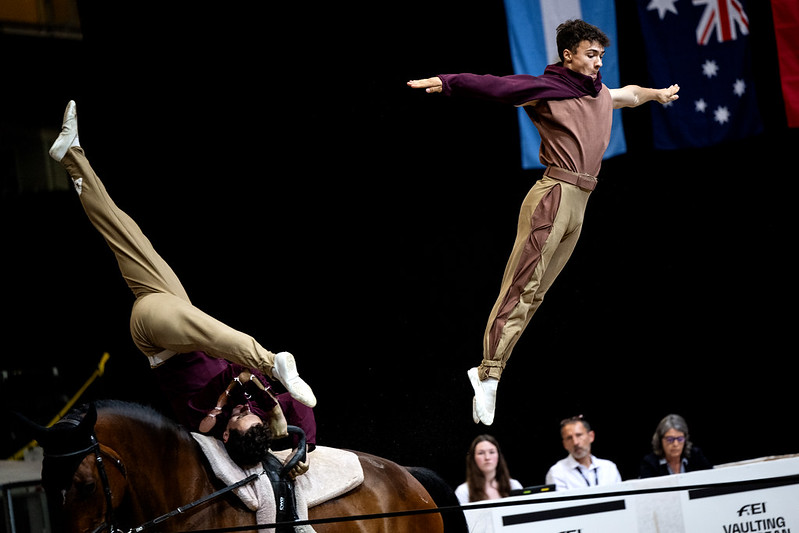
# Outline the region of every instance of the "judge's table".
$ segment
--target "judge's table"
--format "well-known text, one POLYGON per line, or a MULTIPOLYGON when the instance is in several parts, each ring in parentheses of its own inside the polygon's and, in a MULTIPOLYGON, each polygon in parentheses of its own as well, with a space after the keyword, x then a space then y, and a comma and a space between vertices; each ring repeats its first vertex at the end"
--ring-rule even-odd
POLYGON ((799 456, 798 455, 768 457, 717 466, 709 470, 644 479, 629 480, 618 484, 581 489, 547 492, 468 504, 464 506, 470 533, 681 533, 704 532, 735 533, 782 533, 799 530, 799 456))

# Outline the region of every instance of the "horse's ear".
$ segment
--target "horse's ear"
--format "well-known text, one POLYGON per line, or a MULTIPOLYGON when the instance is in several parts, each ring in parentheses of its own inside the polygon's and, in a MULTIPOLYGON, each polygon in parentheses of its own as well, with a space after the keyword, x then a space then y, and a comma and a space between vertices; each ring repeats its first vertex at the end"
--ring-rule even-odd
POLYGON ((96 406, 94 402, 90 402, 87 407, 87 410, 81 421, 78 426, 81 431, 85 431, 90 434, 93 429, 97 419, 97 411, 96 406))
POLYGON ((14 418, 32 435, 34 440, 38 440, 49 431, 46 426, 41 426, 24 415, 16 411, 10 411, 14 418))

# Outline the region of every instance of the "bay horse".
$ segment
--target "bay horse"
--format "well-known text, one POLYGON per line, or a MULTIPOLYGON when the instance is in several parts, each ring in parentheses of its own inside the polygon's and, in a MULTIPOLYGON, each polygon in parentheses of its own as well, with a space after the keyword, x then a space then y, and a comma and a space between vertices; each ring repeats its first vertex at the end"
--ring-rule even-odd
MULTIPOLYGON (((247 508, 231 491, 209 500, 208 497, 223 489, 210 470, 203 453, 188 431, 154 409, 134 403, 106 400, 88 405, 85 412, 74 410, 50 428, 35 426, 35 437, 44 450, 42 477, 53 525, 67 533, 110 533, 139 532, 151 528, 155 519, 164 519, 157 529, 176 532, 235 527, 237 531, 275 530, 258 526, 255 513, 247 508), (204 499, 203 504, 187 505, 204 499)), ((317 533, 357 532, 442 533, 447 517, 436 511, 437 504, 410 469, 386 459, 361 452, 355 452, 363 469, 363 484, 338 497, 308 509, 308 521, 317 533), (376 515, 376 517, 352 521, 345 517, 376 515)), ((456 520, 459 529, 466 525, 456 520)))

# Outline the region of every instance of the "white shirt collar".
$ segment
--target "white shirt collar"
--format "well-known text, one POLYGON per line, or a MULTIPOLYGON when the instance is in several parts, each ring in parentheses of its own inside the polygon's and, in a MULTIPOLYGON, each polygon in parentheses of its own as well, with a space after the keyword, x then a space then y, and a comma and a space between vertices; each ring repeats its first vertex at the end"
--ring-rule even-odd
POLYGON ((590 455, 591 463, 589 467, 586 467, 579 462, 570 454, 569 454, 567 458, 568 466, 571 468, 575 468, 580 467, 583 469, 589 470, 596 469, 597 465, 595 460, 596 458, 592 455, 590 455))

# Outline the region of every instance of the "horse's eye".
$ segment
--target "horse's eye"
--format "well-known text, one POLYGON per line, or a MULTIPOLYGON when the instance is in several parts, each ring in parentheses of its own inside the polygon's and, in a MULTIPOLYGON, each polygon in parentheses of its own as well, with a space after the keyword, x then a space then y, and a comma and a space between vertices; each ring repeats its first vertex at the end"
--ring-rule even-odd
POLYGON ((77 483, 75 486, 76 492, 76 496, 79 498, 87 498, 94 494, 96 490, 96 483, 93 481, 86 481, 88 482, 77 483))

